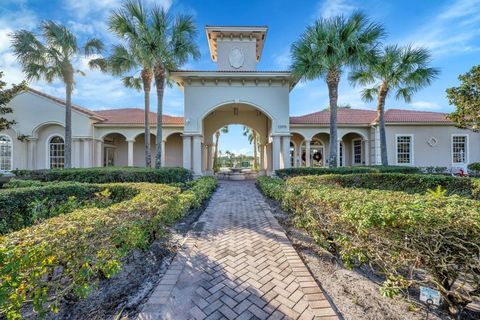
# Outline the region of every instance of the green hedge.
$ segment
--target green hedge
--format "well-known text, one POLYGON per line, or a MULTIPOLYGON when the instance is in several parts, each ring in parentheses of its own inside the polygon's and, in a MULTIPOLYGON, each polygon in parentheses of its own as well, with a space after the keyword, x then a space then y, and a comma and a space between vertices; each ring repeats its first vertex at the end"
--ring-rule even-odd
POLYGON ((130 167, 106 167, 104 168, 82 168, 64 169, 42 170, 16 170, 13 172, 18 178, 45 181, 71 181, 89 183, 105 183, 128 182, 172 183, 185 182, 192 179, 192 175, 190 171, 183 168, 163 168, 159 169, 130 167))
POLYGON ((79 207, 90 206, 104 206, 121 201, 134 196, 137 192, 126 185, 102 185, 86 184, 66 182, 57 183, 41 186, 25 187, 21 188, 0 190, 0 234, 4 234, 21 229, 48 218, 70 212, 79 207))
POLYGON ((480 199, 480 180, 476 179, 439 175, 407 174, 386 173, 373 173, 369 174, 333 175, 314 176, 306 177, 306 181, 309 181, 312 185, 327 184, 335 184, 344 187, 378 189, 397 191, 401 191, 409 193, 417 193, 424 194, 430 190, 435 190, 439 186, 446 191, 446 195, 451 195, 455 194, 469 198, 480 199))
POLYGON ((47 183, 37 180, 25 180, 13 178, 7 182, 3 184, 2 188, 7 189, 17 188, 34 187, 43 186, 47 183))
POLYGON ((279 201, 281 200, 285 192, 285 181, 278 178, 274 178, 263 176, 257 178, 256 183, 262 192, 264 194, 268 197, 273 199, 279 201))
MULTIPOLYGON (((286 181, 283 193, 279 197, 284 208, 294 214, 294 223, 305 230, 321 245, 341 257, 347 266, 364 265, 375 265, 377 271, 383 272, 386 278, 381 291, 388 296, 394 296, 403 289, 413 285, 429 285, 440 291, 452 315, 456 315, 475 298, 480 297, 480 274, 478 270, 480 263, 480 202, 455 195, 451 196, 444 196, 440 194, 408 194, 403 192, 342 187, 334 185, 312 183, 313 177, 296 177, 286 181), (416 276, 419 269, 427 276, 421 279, 416 276), (469 286, 464 286, 465 279, 469 281, 469 286)), ((260 183, 259 186, 279 185, 278 182, 271 178, 260 183)))
POLYGON ((336 174, 350 174, 373 173, 400 173, 409 174, 420 173, 421 171, 418 167, 404 166, 353 166, 351 167, 338 167, 334 168, 320 167, 304 167, 292 168, 276 170, 276 175, 281 178, 287 178, 297 176, 315 175, 336 174))
POLYGON ((468 165, 468 169, 474 171, 480 171, 480 162, 475 162, 477 163, 472 163, 468 165))
POLYGON ((133 249, 145 249, 155 239, 165 234, 165 226, 171 224, 193 207, 198 206, 211 195, 216 186, 216 179, 212 177, 204 177, 195 181, 188 190, 181 192, 180 188, 161 184, 137 183, 127 184, 130 188, 135 189, 137 193, 132 199, 115 204, 105 208, 92 208, 77 210, 71 213, 49 219, 43 223, 11 233, 0 239, 0 315, 14 320, 21 316, 22 310, 28 312, 35 311, 39 317, 44 317, 46 313, 58 311, 59 303, 64 297, 86 297, 100 279, 108 278, 122 269, 123 258, 133 249))

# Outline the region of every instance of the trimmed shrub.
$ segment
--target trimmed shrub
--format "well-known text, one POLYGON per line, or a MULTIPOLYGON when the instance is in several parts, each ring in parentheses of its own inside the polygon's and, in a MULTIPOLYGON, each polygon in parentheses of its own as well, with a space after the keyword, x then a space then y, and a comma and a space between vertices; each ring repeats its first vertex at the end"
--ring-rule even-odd
POLYGON ((480 253, 480 202, 455 195, 447 197, 437 193, 430 193, 423 195, 392 191, 348 188, 333 185, 312 183, 315 179, 311 177, 298 177, 287 180, 282 199, 282 206, 294 214, 294 223, 308 232, 321 245, 330 251, 340 256, 348 267, 359 265, 371 265, 384 274, 386 279, 382 287, 382 292, 387 296, 393 296, 409 286, 429 284, 439 290, 452 315, 457 315, 467 304, 480 297, 480 253), (425 277, 418 278, 419 269, 425 277))
POLYGON ((477 163, 472 163, 468 165, 468 169, 474 171, 480 171, 480 162, 475 162, 477 163))
POLYGON ((126 167, 105 167, 103 168, 82 168, 64 169, 42 170, 15 170, 14 173, 18 178, 45 181, 71 181, 87 183, 106 183, 129 182, 171 183, 184 182, 192 180, 192 175, 190 171, 183 168, 162 168, 158 169, 148 168, 126 167))
POLYGON ((106 208, 92 208, 77 210, 69 214, 49 219, 43 223, 11 233, 2 238, 0 244, 0 313, 11 319, 21 318, 21 310, 28 301, 28 312, 31 306, 38 316, 43 317, 49 312, 58 312, 59 302, 66 297, 73 299, 87 296, 99 279, 109 278, 122 269, 123 258, 133 249, 145 249, 155 239, 165 234, 164 228, 186 213, 192 206, 196 206, 209 197, 216 187, 216 178, 206 176, 195 181, 183 194, 179 188, 160 184, 137 183, 127 184, 130 188, 135 189, 137 193, 132 199, 115 204, 106 208))
POLYGON ((452 195, 454 194, 469 198, 480 199, 480 180, 476 179, 439 175, 408 174, 384 173, 373 173, 369 174, 331 175, 305 177, 305 180, 315 186, 322 184, 333 184, 344 187, 358 188, 377 189, 408 192, 406 193, 417 193, 424 194, 430 190, 434 190, 439 186, 446 191, 446 195, 452 195))
POLYGON ((45 185, 45 182, 44 182, 37 180, 25 180, 12 178, 7 183, 3 184, 3 188, 8 189, 19 188, 32 187, 36 187, 45 185))
POLYGON ((334 168, 320 167, 303 167, 275 170, 277 176, 283 179, 296 176, 316 175, 335 174, 350 174, 373 173, 399 173, 410 174, 421 173, 420 169, 416 167, 404 166, 354 166, 350 167, 338 167, 334 168))
POLYGON ((46 219, 62 214, 70 212, 80 207, 97 206, 104 206, 121 201, 132 197, 136 194, 135 190, 125 185, 100 185, 63 182, 48 185, 0 190, 0 234, 4 234, 27 227, 46 219))
POLYGON ((285 181, 281 179, 263 176, 257 178, 256 183, 262 192, 264 194, 268 197, 273 199, 279 201, 281 200, 284 194, 285 190, 285 181))

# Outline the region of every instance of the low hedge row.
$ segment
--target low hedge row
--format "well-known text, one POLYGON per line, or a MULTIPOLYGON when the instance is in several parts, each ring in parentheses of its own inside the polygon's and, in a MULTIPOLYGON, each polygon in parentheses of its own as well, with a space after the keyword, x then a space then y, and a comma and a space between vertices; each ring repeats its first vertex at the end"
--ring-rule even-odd
POLYGON ((162 168, 158 169, 148 168, 126 167, 105 167, 103 168, 82 168, 64 169, 42 170, 16 170, 13 172, 18 178, 25 179, 45 181, 71 181, 87 183, 105 183, 128 182, 172 183, 184 182, 192 180, 192 172, 183 168, 162 168))
MULTIPOLYGON (((321 245, 341 257, 347 266, 362 265, 375 265, 386 277, 382 290, 385 295, 392 297, 411 285, 431 285, 441 292, 443 299, 452 315, 456 315, 470 302, 480 298, 480 202, 455 195, 451 196, 444 196, 436 194, 409 194, 402 192, 379 190, 347 188, 338 186, 313 183, 312 177, 296 177, 286 181, 284 191, 275 191, 275 197, 280 199, 283 207, 294 214, 294 223, 304 229, 321 245), (421 270, 425 277, 418 278, 417 270, 421 270)), ((264 190, 275 190, 279 183, 274 179, 259 181, 259 186, 264 190)))
POLYGON ((480 199, 480 180, 476 179, 439 175, 409 174, 385 173, 371 173, 373 174, 331 175, 315 176, 305 177, 307 181, 314 185, 325 184, 335 184, 343 187, 360 188, 389 190, 424 194, 430 190, 434 191, 439 186, 445 190, 446 195, 451 195, 455 194, 465 197, 476 199, 480 199))
POLYGON ((58 183, 19 188, 0 190, 0 234, 4 234, 21 229, 48 218, 69 212, 79 207, 90 206, 104 206, 121 201, 134 196, 137 191, 125 185, 100 185, 65 182, 58 183))
POLYGON ((350 174, 373 173, 400 173, 409 174, 420 173, 421 171, 418 167, 404 166, 352 166, 350 167, 338 167, 334 168, 322 167, 301 167, 284 169, 280 169, 275 171, 277 176, 283 179, 296 176, 318 175, 333 174, 350 174))
POLYGON ((2 238, 0 244, 0 314, 10 319, 20 318, 22 307, 29 309, 30 304, 39 317, 44 317, 49 311, 57 313, 61 299, 67 297, 71 299, 87 296, 98 280, 111 277, 122 268, 122 260, 131 249, 144 249, 155 239, 164 235, 164 227, 172 223, 183 215, 191 208, 199 205, 210 196, 216 186, 216 178, 206 177, 195 181, 188 190, 181 192, 180 188, 159 184, 137 183, 127 184, 138 192, 132 199, 115 204, 106 208, 92 208, 77 210, 69 214, 49 219, 43 223, 11 233, 2 238))

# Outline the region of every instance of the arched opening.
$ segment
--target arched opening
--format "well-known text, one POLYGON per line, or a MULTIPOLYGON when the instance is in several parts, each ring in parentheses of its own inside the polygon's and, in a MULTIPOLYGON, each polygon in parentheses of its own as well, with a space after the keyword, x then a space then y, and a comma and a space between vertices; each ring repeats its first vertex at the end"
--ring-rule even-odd
POLYGON ((117 166, 128 166, 128 146, 126 138, 123 134, 117 133, 111 133, 103 136, 103 160, 102 164, 104 167, 117 166))
MULTIPOLYGON (((145 160, 145 134, 141 133, 135 137, 134 141, 133 150, 133 166, 137 166, 144 167, 146 163, 145 160)), ((156 152, 156 136, 151 133, 150 136, 150 146, 151 164, 152 168, 154 165, 155 158, 156 152)))
POLYGON ((183 164, 183 142, 182 138, 181 133, 174 133, 166 137, 165 143, 164 154, 165 160, 165 167, 181 167, 183 164))
POLYGON ((51 137, 48 141, 48 164, 50 169, 64 168, 65 156, 65 145, 63 137, 56 135, 51 137))
POLYGON ((301 134, 296 132, 292 132, 290 137, 291 143, 291 150, 290 154, 291 164, 292 167, 298 167, 302 166, 302 155, 301 148, 303 141, 304 143, 305 137, 301 134))
POLYGON ((325 133, 319 133, 314 135, 310 141, 309 145, 307 145, 307 140, 303 141, 300 151, 301 163, 302 166, 311 167, 322 167, 328 165, 327 161, 329 156, 329 134, 325 133))
MULTIPOLYGON (((272 122, 271 118, 259 109, 254 106, 242 103, 221 105, 208 113, 202 120, 202 132, 201 149, 203 153, 201 159, 201 171, 207 174, 213 174, 214 171, 220 170, 224 163, 217 163, 215 160, 215 155, 222 159, 228 159, 233 161, 229 165, 241 168, 250 169, 264 174, 272 170, 272 149, 273 139, 280 139, 280 137, 271 137, 272 127, 272 122), (231 140, 232 146, 225 147, 225 144, 217 145, 217 139, 218 133, 222 136, 221 129, 227 126, 235 133, 236 140, 231 140), (227 155, 225 151, 229 151, 227 155)), ((285 160, 288 161, 289 151, 289 138, 288 136, 285 152, 285 160)), ((278 142, 275 147, 278 148, 278 161, 280 161, 280 145, 278 142)), ((192 156, 192 165, 196 160, 192 156)), ((195 143, 195 137, 193 137, 193 143, 195 143)), ((192 153, 194 153, 194 147, 192 147, 192 153)))
POLYGON ((366 164, 366 153, 365 140, 363 136, 355 132, 351 132, 344 135, 341 139, 341 159, 345 166, 361 166, 366 164))
POLYGON ((13 166, 13 142, 10 136, 3 134, 1 135, 0 136, 0 170, 3 171, 8 171, 12 170, 13 166))

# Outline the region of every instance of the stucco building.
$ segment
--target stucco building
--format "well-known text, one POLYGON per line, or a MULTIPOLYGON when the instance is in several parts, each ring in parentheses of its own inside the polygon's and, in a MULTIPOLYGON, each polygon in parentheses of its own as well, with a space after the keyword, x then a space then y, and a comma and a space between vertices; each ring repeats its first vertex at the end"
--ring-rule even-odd
MULTIPOLYGON (((184 93, 184 117, 164 115, 163 120, 162 162, 164 166, 182 166, 192 170, 196 175, 213 174, 213 134, 227 124, 243 124, 259 132, 259 160, 261 173, 268 174, 279 168, 294 166, 325 166, 329 148, 329 111, 321 111, 307 115, 290 117, 289 94, 297 84, 289 71, 258 71, 256 66, 261 57, 267 33, 267 27, 230 27, 206 26, 206 32, 212 61, 217 65, 217 71, 203 71, 185 70, 172 72, 171 77, 184 93)), ((471 162, 480 161, 480 134, 456 128, 442 113, 390 109, 385 113, 389 163, 396 165, 462 167, 471 162)), ((64 100, 30 89, 16 97, 9 104, 15 111, 7 117, 19 121, 10 130, 0 131, 0 170, 54 168, 63 166, 64 152, 64 100)), ((73 146, 72 162, 74 167, 125 166, 144 166, 144 149, 143 109, 120 109, 95 111, 74 105, 72 114, 73 146)), ((375 111, 341 108, 338 112, 338 163, 343 166, 380 164, 379 133, 375 111)), ((151 133, 152 154, 155 154, 156 115, 151 113, 151 133)))

